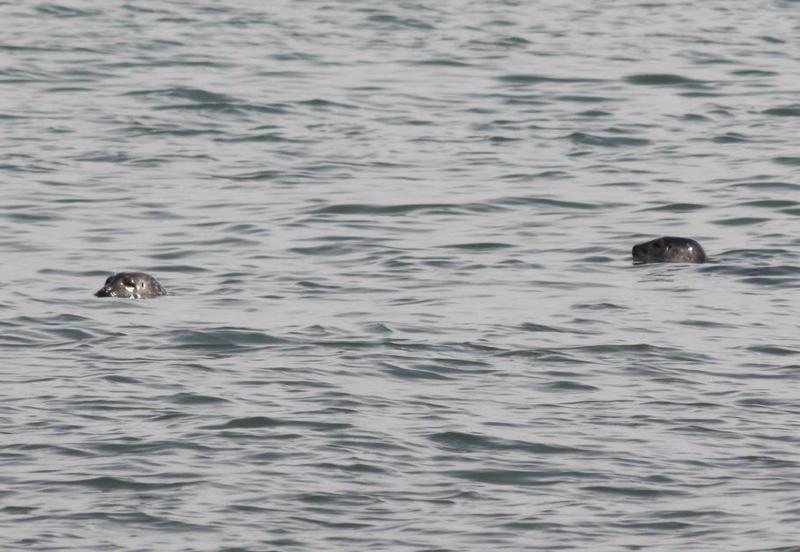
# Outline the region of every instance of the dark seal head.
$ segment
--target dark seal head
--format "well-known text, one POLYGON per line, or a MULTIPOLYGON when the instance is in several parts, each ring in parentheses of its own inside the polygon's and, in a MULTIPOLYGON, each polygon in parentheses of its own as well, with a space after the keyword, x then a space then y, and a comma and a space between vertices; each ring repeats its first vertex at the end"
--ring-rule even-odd
POLYGON ((635 245, 632 250, 632 256, 634 261, 643 263, 654 262, 704 263, 707 259, 705 252, 698 242, 689 238, 673 237, 662 237, 641 244, 635 245))
POLYGON ((108 277, 103 287, 94 294, 98 297, 113 297, 138 299, 151 298, 168 294, 163 287, 157 280, 148 274, 137 272, 122 272, 108 277))

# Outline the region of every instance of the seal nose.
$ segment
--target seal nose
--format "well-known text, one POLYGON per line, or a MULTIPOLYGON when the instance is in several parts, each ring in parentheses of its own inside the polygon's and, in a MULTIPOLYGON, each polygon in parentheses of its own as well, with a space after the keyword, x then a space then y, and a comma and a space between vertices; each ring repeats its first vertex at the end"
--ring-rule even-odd
POLYGON ((105 286, 98 290, 95 294, 95 296, 100 297, 107 297, 111 296, 111 289, 109 286, 105 286))

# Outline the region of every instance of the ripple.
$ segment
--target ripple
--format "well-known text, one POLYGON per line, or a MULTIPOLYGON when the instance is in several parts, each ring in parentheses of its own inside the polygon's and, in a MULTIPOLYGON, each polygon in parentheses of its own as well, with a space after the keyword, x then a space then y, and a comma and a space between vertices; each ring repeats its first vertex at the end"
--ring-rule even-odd
POLYGON ((235 419, 220 425, 207 426, 207 429, 253 429, 279 427, 285 426, 294 427, 301 427, 318 430, 346 429, 352 426, 348 424, 334 423, 313 422, 294 420, 288 421, 258 416, 235 419))
POLYGON ((125 95, 132 96, 141 96, 161 98, 180 99, 188 100, 199 104, 214 103, 227 103, 235 101, 231 96, 197 88, 183 87, 172 87, 163 89, 155 89, 137 90, 126 92, 125 95))
POLYGON ((730 217, 732 218, 719 219, 711 221, 714 224, 725 226, 744 226, 760 224, 768 221, 769 219, 765 218, 755 217, 730 217))
POLYGON ((766 115, 781 117, 800 117, 800 104, 795 104, 787 106, 767 109, 762 112, 766 115))
POLYGON ((428 437, 439 445, 451 449, 460 451, 481 450, 485 449, 490 451, 507 450, 522 451, 537 455, 564 455, 587 454, 591 451, 568 447, 520 441, 511 441, 477 434, 451 431, 432 434, 428 437))
POLYGON ((576 132, 567 136, 566 138, 576 144, 604 147, 635 147, 649 145, 651 142, 647 139, 617 136, 608 136, 594 135, 580 132, 576 132))
POLYGON ((49 15, 66 18, 79 17, 91 17, 99 15, 103 13, 98 10, 84 10, 60 5, 50 4, 41 4, 34 9, 44 15, 49 15))
POLYGON ((288 343, 285 339, 273 336, 266 333, 241 328, 221 327, 201 331, 197 330, 176 330, 168 333, 172 346, 191 349, 240 349, 276 345, 288 343))
POLYGON ((793 166, 800 166, 800 157, 776 157, 772 160, 777 164, 793 166))
POLYGON ((62 483, 103 491, 120 490, 128 490, 133 491, 170 489, 183 487, 197 484, 197 481, 188 481, 166 482, 153 483, 138 481, 128 478, 122 478, 107 476, 67 481, 62 483))
POLYGON ((557 77, 533 74, 511 74, 498 77, 498 80, 505 83, 525 85, 533 85, 543 83, 590 83, 605 82, 601 79, 597 79, 577 77, 557 77))
POLYGON ((750 141, 750 138, 742 134, 734 132, 726 132, 726 133, 712 137, 713 143, 726 144, 745 143, 750 141))
POLYGON ((375 23, 390 28, 402 29, 408 27, 408 28, 426 30, 432 30, 435 28, 430 24, 421 20, 413 18, 404 18, 389 14, 375 14, 368 17, 367 20, 371 23, 375 23))
POLYGON ((642 212, 653 211, 659 212, 682 213, 688 213, 697 211, 708 208, 708 205, 703 205, 688 203, 674 203, 666 205, 662 205, 655 207, 641 209, 642 212))
POLYGON ((649 487, 634 487, 612 486, 604 486, 596 485, 583 487, 583 490, 591 492, 609 494, 623 496, 633 499, 651 499, 668 496, 682 496, 687 493, 681 491, 668 489, 661 489, 649 487))
POLYGON ((473 243, 451 244, 439 246, 443 248, 464 250, 471 251, 490 251, 510 248, 514 246, 506 243, 480 242, 478 243, 473 243))
POLYGON ((742 182, 733 184, 733 186, 759 190, 777 190, 775 191, 786 190, 793 191, 800 190, 800 184, 790 183, 792 182, 774 181, 752 181, 748 182, 742 182))
MULTIPOLYGON (((454 470, 447 472, 449 476, 490 485, 506 485, 527 487, 531 486, 535 487, 556 485, 566 479, 597 479, 597 475, 585 472, 576 472, 556 469, 544 470, 528 470, 489 469, 461 470, 454 470)), ((603 487, 592 487, 591 489, 603 487)))
POLYGON ((433 204, 411 204, 389 205, 349 204, 330 205, 312 210, 311 214, 353 214, 376 215, 406 215, 418 212, 450 212, 458 210, 462 206, 454 204, 435 203, 433 204))
POLYGON ((663 74, 656 73, 652 74, 636 74, 625 77, 624 81, 629 84, 648 86, 673 86, 689 88, 699 88, 707 84, 703 81, 696 80, 674 74, 663 74))

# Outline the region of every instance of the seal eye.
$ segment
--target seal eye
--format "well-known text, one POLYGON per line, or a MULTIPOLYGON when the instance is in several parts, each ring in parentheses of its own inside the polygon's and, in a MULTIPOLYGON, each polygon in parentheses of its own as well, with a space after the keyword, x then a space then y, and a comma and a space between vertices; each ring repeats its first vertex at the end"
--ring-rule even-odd
POLYGON ((125 287, 135 288, 136 286, 134 281, 130 278, 124 278, 122 282, 125 287))

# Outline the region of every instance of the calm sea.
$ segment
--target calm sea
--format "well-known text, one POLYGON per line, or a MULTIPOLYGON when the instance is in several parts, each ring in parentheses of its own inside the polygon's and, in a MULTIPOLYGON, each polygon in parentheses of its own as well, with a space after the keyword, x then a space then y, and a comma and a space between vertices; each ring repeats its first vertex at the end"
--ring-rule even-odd
POLYGON ((0 1, 0 549, 108 551, 466 551, 505 550, 800 551, 800 55, 800 2, 785 0, 678 2, 606 1, 144 1, 0 1), (632 265, 630 246, 661 235, 690 236, 703 244, 712 261, 703 265, 632 265), (107 275, 124 269, 155 275, 172 295, 147 302, 94 298, 107 275))

